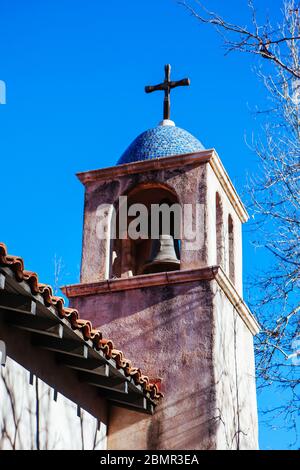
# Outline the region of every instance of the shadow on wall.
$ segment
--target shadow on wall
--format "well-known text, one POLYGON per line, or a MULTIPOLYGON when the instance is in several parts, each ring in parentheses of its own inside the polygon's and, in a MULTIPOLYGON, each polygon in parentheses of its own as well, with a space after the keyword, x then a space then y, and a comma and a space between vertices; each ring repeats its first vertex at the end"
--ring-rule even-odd
POLYGON ((184 367, 189 363, 191 356, 197 356, 201 359, 207 352, 207 344, 210 339, 211 303, 210 287, 209 282, 202 283, 194 282, 195 283, 160 288, 151 287, 139 290, 116 292, 112 295, 91 296, 76 299, 75 307, 84 312, 86 317, 99 327, 105 336, 112 338, 117 347, 122 350, 140 367, 153 377, 160 376, 164 371, 164 365, 160 364, 159 360, 153 364, 153 353, 158 359, 163 356, 173 363, 175 351, 180 351, 180 364, 184 367))
POLYGON ((95 327, 102 329, 106 325, 110 324, 117 320, 125 319, 148 310, 156 311, 155 318, 159 315, 164 317, 171 310, 176 306, 180 306, 180 311, 170 312, 175 316, 195 308, 208 307, 211 305, 210 296, 211 289, 209 281, 194 281, 189 283, 174 285, 158 286, 154 286, 117 292, 101 294, 72 298, 72 306, 87 318, 91 320, 95 327))
POLYGON ((211 449, 214 445, 212 438, 216 433, 216 429, 220 424, 220 416, 210 418, 214 403, 210 386, 202 387, 200 379, 196 386, 196 390, 192 390, 187 386, 185 390, 181 389, 181 391, 174 396, 170 396, 167 402, 164 400, 158 408, 154 416, 142 416, 135 412, 128 413, 124 410, 120 409, 112 408, 110 415, 109 448, 113 448, 124 449, 129 448, 136 443, 137 447, 149 450, 162 449, 211 449))

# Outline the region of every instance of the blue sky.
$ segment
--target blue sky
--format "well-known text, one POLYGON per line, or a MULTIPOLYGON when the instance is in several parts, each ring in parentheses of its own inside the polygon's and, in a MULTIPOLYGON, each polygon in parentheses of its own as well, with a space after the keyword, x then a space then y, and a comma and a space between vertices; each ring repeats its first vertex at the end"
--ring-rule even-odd
MULTIPOLYGON (((163 79, 163 65, 171 62, 173 79, 191 77, 191 87, 173 91, 171 116, 178 126, 188 130, 202 141, 207 148, 214 147, 218 152, 237 190, 243 193, 247 174, 257 172, 256 158, 245 144, 245 137, 260 133, 260 123, 254 116, 255 105, 264 103, 264 88, 258 82, 253 67, 258 64, 253 57, 236 54, 225 56, 222 41, 212 28, 198 24, 175 0, 86 1, 82 0, 0 0, 0 79, 7 83, 7 104, 0 107, 1 240, 8 244, 9 252, 24 257, 27 268, 38 272, 42 281, 53 283, 54 257, 61 257, 64 263, 60 284, 78 282, 80 266, 83 200, 83 188, 75 176, 76 172, 113 165, 132 140, 142 131, 157 124, 161 119, 162 93, 146 95, 143 90, 145 85, 154 84, 163 79)), ((250 23, 246 0, 206 1, 209 7, 240 23, 250 23)), ((278 428, 271 430, 260 424, 260 446, 264 449, 286 448, 291 439, 289 433, 278 428)), ((254 273, 265 258, 251 247, 249 233, 244 232, 244 270, 247 275, 254 273)), ((258 0, 259 16, 268 13, 276 21, 282 0, 258 0)), ((270 402, 270 394, 259 398, 261 407, 270 402)), ((272 402, 281 398, 272 390, 272 402)))

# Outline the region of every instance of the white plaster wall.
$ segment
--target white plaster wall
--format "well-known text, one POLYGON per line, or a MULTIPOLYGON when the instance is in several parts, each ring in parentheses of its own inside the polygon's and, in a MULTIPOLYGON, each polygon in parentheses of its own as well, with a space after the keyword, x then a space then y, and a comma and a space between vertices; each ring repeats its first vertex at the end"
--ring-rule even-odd
MULTIPOLYGON (((238 412, 240 429, 244 431, 239 434, 240 448, 245 449, 258 449, 258 426, 257 403, 256 389, 255 372, 255 363, 253 337, 250 333, 247 327, 235 312, 236 324, 236 355, 237 367, 238 389, 239 393, 238 400, 239 405, 238 412)), ((232 305, 230 309, 234 310, 232 305)))
POLYGON ((214 307, 214 318, 213 333, 214 337, 213 348, 213 358, 216 389, 216 409, 215 413, 217 425, 216 440, 218 449, 258 449, 258 429, 254 358, 253 341, 252 334, 237 313, 235 309, 218 286, 215 291, 214 307))
POLYGON ((31 386, 29 382, 30 374, 26 369, 8 357, 5 367, 0 367, 0 449, 37 449, 37 428, 36 411, 38 402, 40 412, 39 427, 40 433, 39 440, 41 449, 74 450, 79 449, 106 449, 106 425, 99 422, 99 430, 97 421, 93 416, 84 410, 80 409, 80 418, 77 414, 77 405, 59 393, 56 401, 54 401, 54 390, 38 378, 38 394, 36 388, 36 376, 31 386))

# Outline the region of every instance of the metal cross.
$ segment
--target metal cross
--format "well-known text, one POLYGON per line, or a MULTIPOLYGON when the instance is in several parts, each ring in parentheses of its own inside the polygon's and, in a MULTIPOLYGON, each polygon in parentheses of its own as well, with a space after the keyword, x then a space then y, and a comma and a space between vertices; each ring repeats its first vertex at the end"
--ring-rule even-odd
POLYGON ((168 63, 165 67, 165 79, 163 83, 153 86, 146 86, 144 92, 149 93, 160 90, 164 91, 165 96, 164 97, 163 115, 164 119, 170 120, 170 91, 174 88, 180 86, 189 86, 191 81, 187 78, 177 81, 171 81, 170 79, 171 71, 171 67, 168 63))

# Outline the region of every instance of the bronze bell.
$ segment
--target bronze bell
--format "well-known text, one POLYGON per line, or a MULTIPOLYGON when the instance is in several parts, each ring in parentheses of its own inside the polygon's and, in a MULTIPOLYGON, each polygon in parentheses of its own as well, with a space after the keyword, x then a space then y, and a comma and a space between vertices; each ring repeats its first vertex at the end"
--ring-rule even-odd
POLYGON ((174 239, 171 235, 163 234, 159 238, 152 240, 151 253, 150 259, 147 262, 143 269, 143 274, 157 273, 158 272, 173 271, 179 269, 180 265, 180 261, 176 255, 174 239))

